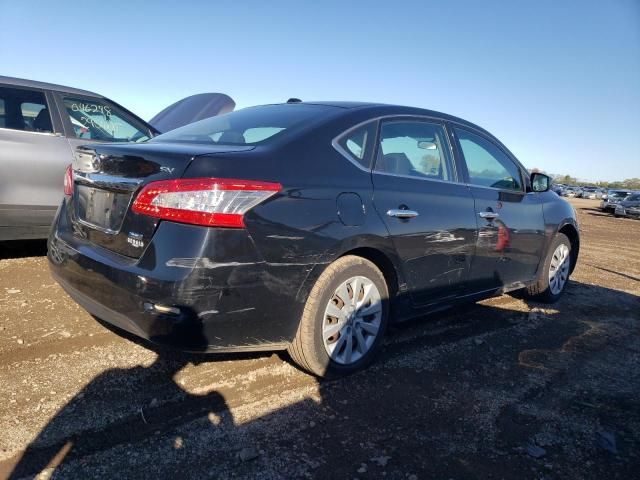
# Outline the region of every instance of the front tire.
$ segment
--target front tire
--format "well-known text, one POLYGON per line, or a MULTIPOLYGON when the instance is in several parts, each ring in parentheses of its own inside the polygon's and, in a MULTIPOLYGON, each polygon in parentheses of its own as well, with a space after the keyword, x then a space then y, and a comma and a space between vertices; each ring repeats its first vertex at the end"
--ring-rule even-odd
POLYGON ((371 362, 379 349, 387 326, 389 313, 389 299, 388 288, 383 274, 373 263, 361 257, 348 255, 333 262, 320 276, 309 294, 296 335, 288 349, 291 358, 303 369, 319 377, 332 378, 350 374, 363 368, 371 362))
POLYGON ((543 265, 537 279, 536 283, 526 289, 527 295, 533 300, 545 303, 553 303, 559 300, 568 282, 571 269, 572 256, 571 249, 571 243, 568 237, 561 233, 557 233, 552 241, 543 265))

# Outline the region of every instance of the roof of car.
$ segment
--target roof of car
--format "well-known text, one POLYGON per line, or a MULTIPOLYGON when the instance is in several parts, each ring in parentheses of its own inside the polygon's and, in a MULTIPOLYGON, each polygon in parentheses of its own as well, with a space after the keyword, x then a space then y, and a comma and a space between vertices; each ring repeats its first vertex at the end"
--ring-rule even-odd
POLYGON ((294 105, 316 105, 334 107, 345 109, 353 109, 375 111, 381 115, 405 115, 428 116, 446 119, 473 127, 488 133, 485 129, 466 120, 452 115, 437 111, 418 107, 372 102, 342 101, 298 101, 294 102, 288 102, 285 104, 294 105))
POLYGON ((25 79, 4 76, 0 76, 0 84, 10 85, 18 87, 35 88, 58 91, 60 92, 96 97, 102 97, 101 95, 85 90, 49 83, 25 79))
POLYGON ((297 103, 317 105, 321 105, 337 107, 341 108, 348 109, 363 107, 380 106, 384 104, 379 103, 369 102, 347 101, 305 101, 303 102, 287 102, 290 103, 297 103))

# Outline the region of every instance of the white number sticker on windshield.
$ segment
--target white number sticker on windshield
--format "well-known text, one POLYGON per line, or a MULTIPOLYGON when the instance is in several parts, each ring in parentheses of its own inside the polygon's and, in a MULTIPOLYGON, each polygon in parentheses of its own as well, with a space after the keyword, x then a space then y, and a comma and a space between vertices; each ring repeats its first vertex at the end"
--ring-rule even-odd
POLYGON ((70 107, 72 111, 80 112, 89 114, 94 113, 98 113, 110 118, 111 116, 111 110, 110 106, 93 104, 78 102, 73 102, 70 107))

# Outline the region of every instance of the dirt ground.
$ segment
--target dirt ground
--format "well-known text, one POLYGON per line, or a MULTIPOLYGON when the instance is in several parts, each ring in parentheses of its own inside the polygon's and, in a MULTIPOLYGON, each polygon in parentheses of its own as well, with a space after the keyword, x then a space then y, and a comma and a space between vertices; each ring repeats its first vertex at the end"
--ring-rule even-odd
POLYGON ((334 382, 320 382, 294 368, 283 354, 193 356, 153 350, 102 326, 68 298, 49 276, 43 242, 23 242, 20 246, 0 244, 0 477, 79 478, 383 478, 388 479, 541 478, 639 478, 640 462, 640 221, 614 218, 596 211, 597 201, 573 200, 583 232, 580 261, 562 300, 549 308, 507 295, 393 328, 377 363, 360 374, 334 382))

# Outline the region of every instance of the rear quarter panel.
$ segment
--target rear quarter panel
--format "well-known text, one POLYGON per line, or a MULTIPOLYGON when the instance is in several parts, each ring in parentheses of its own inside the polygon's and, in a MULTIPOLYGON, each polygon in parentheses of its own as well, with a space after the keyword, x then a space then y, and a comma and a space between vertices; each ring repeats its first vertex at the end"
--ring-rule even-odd
POLYGON ((377 249, 394 262, 395 253, 384 225, 375 211, 372 202, 371 174, 356 167, 333 148, 331 141, 335 136, 361 120, 356 118, 347 122, 332 122, 330 126, 315 129, 312 135, 302 135, 286 144, 258 147, 253 151, 235 155, 222 154, 199 157, 188 168, 183 177, 215 176, 276 182, 282 185, 280 193, 254 208, 245 215, 245 224, 264 262, 266 287, 278 295, 285 293, 292 302, 291 306, 301 313, 311 288, 324 269, 338 257, 351 250, 364 247, 377 249), (346 203, 351 210, 348 222, 338 214, 340 204, 344 209, 346 203), (339 198, 342 193, 348 193, 349 202, 343 202, 339 198), (358 207, 352 205, 355 198, 361 199, 358 207), (360 208, 361 216, 354 211, 360 208))

